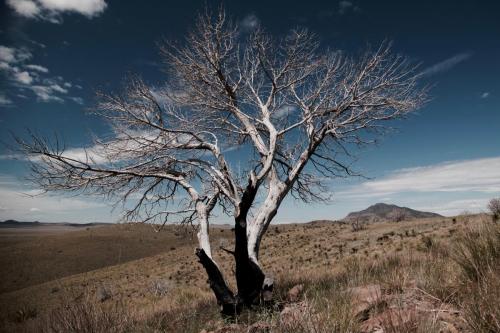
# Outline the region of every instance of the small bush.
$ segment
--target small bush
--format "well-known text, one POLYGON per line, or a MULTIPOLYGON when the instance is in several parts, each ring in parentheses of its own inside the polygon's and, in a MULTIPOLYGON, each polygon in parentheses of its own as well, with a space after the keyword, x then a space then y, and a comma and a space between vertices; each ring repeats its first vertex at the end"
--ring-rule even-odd
POLYGON ((477 282, 485 276, 500 266, 500 226, 491 224, 485 224, 477 230, 468 229, 458 238, 454 247, 453 258, 460 267, 466 279, 477 282))
POLYGON ((153 295, 157 297, 162 297, 166 295, 170 290, 172 288, 171 283, 170 281, 163 279, 159 279, 161 280, 157 280, 153 281, 152 286, 151 284, 150 290, 153 295))
POLYGON ((495 199, 491 199, 488 204, 488 208, 490 211, 492 215, 493 221, 497 222, 500 218, 500 198, 493 198, 495 199))
POLYGON ((498 276, 499 272, 491 273, 484 277, 480 283, 470 283, 466 289, 467 296, 462 305, 465 319, 474 332, 481 333, 500 332, 500 280, 498 276))
POLYGON ((30 306, 26 306, 16 311, 14 318, 14 322, 21 323, 26 321, 30 319, 36 318, 38 314, 38 312, 36 308, 30 306))
POLYGON ((366 229, 366 224, 362 221, 358 219, 356 219, 352 221, 351 224, 352 231, 355 232, 360 231, 366 229))
POLYGON ((426 250, 431 250, 435 244, 435 243, 434 239, 430 236, 425 236, 427 235, 423 236, 421 240, 423 245, 426 250))
POLYGON ((500 279, 498 278, 500 274, 500 225, 496 224, 487 223, 474 230, 467 230, 463 234, 456 242, 453 258, 461 269, 463 283, 462 298, 461 306, 464 310, 464 316, 466 321, 473 331, 480 333, 500 332, 500 279))
POLYGON ((48 315, 45 321, 45 327, 43 327, 43 332, 66 332, 91 333, 124 332, 132 325, 132 321, 127 315, 124 309, 117 305, 110 308, 106 309, 89 300, 85 300, 77 303, 69 303, 62 307, 54 310, 48 315))

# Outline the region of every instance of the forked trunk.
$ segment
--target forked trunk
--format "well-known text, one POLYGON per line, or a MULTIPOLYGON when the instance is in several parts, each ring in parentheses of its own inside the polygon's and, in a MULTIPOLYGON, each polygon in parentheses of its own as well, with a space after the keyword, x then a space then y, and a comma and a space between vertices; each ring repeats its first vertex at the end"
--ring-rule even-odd
POLYGON ((239 314, 243 307, 250 307, 263 301, 270 302, 273 284, 271 279, 265 279, 265 275, 259 265, 249 256, 246 229, 246 221, 242 219, 236 223, 235 232, 235 248, 234 255, 236 266, 236 281, 238 292, 236 295, 228 287, 220 270, 216 263, 208 256, 204 249, 197 249, 196 253, 208 276, 208 281, 210 286, 216 297, 218 303, 221 307, 221 312, 223 315, 233 317, 239 314))
MULTIPOLYGON (((236 295, 228 287, 218 266, 204 248, 197 249, 196 254, 207 273, 210 286, 215 295, 223 315, 233 317, 239 314, 243 307, 250 307, 259 303, 271 301, 272 295, 273 283, 272 279, 266 279, 265 275, 257 261, 258 256, 253 246, 249 247, 248 242, 246 215, 247 210, 243 206, 243 211, 235 219, 235 248, 233 253, 236 266, 236 282, 238 291, 236 295)), ((200 239, 200 244, 203 244, 200 239)))

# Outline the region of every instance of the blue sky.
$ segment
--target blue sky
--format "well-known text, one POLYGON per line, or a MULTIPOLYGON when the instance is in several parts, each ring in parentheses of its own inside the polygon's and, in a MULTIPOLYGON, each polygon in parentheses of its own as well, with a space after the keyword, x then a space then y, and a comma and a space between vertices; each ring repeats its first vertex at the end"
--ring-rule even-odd
MULTIPOLYGON (((246 30, 259 24, 271 33, 279 35, 296 26, 304 26, 318 34, 324 47, 340 49, 356 55, 369 43, 376 44, 385 39, 393 40, 394 49, 420 63, 425 82, 433 85, 431 101, 416 114, 395 124, 398 130, 385 137, 380 144, 358 152, 356 168, 371 179, 332 180, 328 184, 334 196, 330 204, 304 205, 288 199, 275 219, 280 223, 344 217, 348 212, 382 201, 451 215, 466 211, 484 211, 488 198, 500 196, 500 40, 499 3, 495 1, 343 1, 311 1, 280 1, 224 2, 228 13, 246 30)), ((160 86, 167 78, 162 71, 156 43, 162 39, 179 40, 192 25, 196 12, 203 9, 205 1, 148 1, 147 5, 136 1, 83 0, 7 0, 0 3, 0 142, 0 219, 83 222, 116 220, 120 212, 118 207, 113 213, 105 200, 86 197, 30 196, 38 191, 24 179, 28 171, 26 163, 15 159, 9 148, 12 143, 11 132, 22 137, 28 128, 46 136, 58 133, 76 154, 91 144, 90 133, 100 134, 107 130, 101 120, 86 113, 95 104, 95 90, 117 91, 129 73, 139 73, 152 85, 160 86)), ((231 157, 238 160, 237 151, 231 157)))

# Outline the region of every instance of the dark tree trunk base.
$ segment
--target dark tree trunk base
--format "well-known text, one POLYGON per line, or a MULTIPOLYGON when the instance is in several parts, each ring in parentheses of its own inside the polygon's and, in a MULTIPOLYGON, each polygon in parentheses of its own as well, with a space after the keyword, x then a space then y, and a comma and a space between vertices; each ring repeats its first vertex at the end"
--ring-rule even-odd
POLYGON ((196 249, 196 254, 207 273, 209 285, 216 297, 218 303, 221 307, 221 313, 226 316, 233 317, 237 316, 241 310, 241 303, 238 298, 234 296, 233 292, 228 287, 219 269, 212 259, 207 255, 203 249, 196 249))
POLYGON ((238 297, 243 301, 246 306, 251 306, 259 303, 265 276, 260 267, 247 257, 248 256, 240 257, 235 256, 236 264, 236 278, 238 289, 238 297))
POLYGON ((196 254, 207 273, 208 277, 208 282, 216 297, 217 301, 221 308, 221 314, 227 317, 234 318, 238 316, 245 307, 250 308, 256 305, 270 306, 272 303, 273 279, 266 278, 260 267, 247 257, 243 260, 237 261, 237 266, 240 265, 237 271, 237 280, 239 288, 237 295, 234 295, 226 283, 218 267, 211 258, 207 255, 203 249, 197 249, 196 254))

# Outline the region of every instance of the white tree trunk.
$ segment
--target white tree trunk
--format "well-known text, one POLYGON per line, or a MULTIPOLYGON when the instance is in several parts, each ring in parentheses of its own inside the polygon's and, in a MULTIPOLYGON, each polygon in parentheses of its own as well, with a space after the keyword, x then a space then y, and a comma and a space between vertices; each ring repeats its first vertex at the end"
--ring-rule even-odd
POLYGON ((206 210, 206 205, 200 202, 196 206, 197 213, 199 222, 199 230, 197 236, 200 248, 203 249, 208 257, 213 260, 212 258, 210 242, 209 237, 209 223, 208 216, 206 210))
POLYGON ((249 225, 247 229, 248 247, 249 258, 258 265, 258 255, 261 238, 278 209, 283 197, 284 186, 273 178, 270 183, 268 195, 258 212, 254 220, 249 225))

